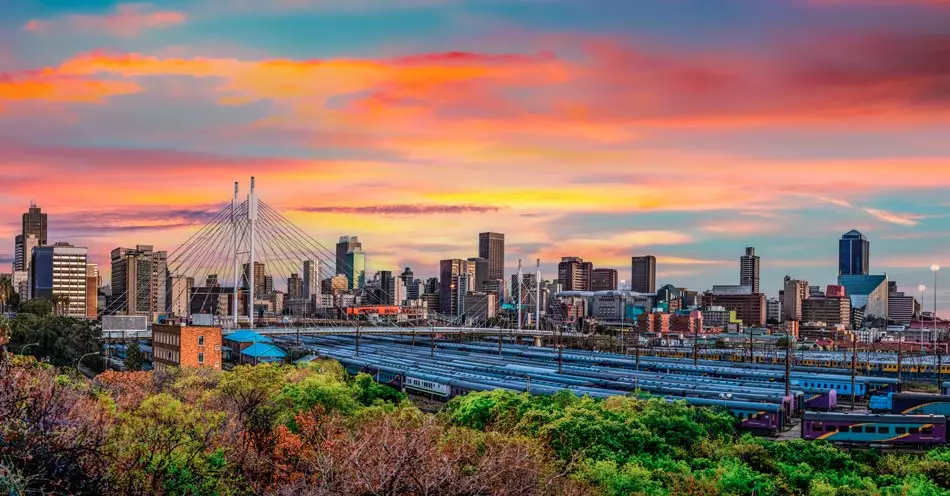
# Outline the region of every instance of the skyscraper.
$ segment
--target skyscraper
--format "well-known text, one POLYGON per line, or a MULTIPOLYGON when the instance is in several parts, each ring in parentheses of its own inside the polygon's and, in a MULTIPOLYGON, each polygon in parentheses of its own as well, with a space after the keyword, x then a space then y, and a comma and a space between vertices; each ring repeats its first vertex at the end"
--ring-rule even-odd
POLYGON ((24 242, 22 234, 18 234, 15 238, 14 261, 12 265, 12 272, 22 271, 25 263, 24 250, 24 242))
POLYGON ((335 274, 347 274, 353 271, 347 261, 347 254, 353 250, 361 251, 362 245, 357 236, 341 236, 336 246, 336 261, 335 274))
POLYGON ((343 267, 347 268, 345 274, 347 278, 349 289, 354 290, 362 289, 365 285, 365 255, 361 250, 360 246, 356 246, 345 255, 343 267))
POLYGON ((47 244, 47 214, 42 213, 41 209, 31 202, 28 212, 23 214, 22 219, 22 234, 26 239, 26 236, 32 234, 36 236, 39 241, 39 245, 43 246, 47 244))
POLYGON ((111 282, 113 298, 107 308, 110 312, 128 315, 145 315, 154 320, 158 314, 167 312, 167 253, 163 251, 155 251, 151 245, 138 245, 134 248, 116 248, 111 253, 111 282))
POLYGON ((558 265, 558 280, 562 285, 564 291, 589 291, 591 288, 591 278, 593 270, 593 264, 590 262, 586 262, 580 257, 562 257, 562 261, 558 265))
POLYGON ((844 275, 869 275, 869 253, 870 249, 869 242, 863 234, 856 230, 852 230, 843 235, 839 241, 839 276, 844 275))
POLYGON ((807 281, 796 280, 792 279, 787 275, 784 282, 783 301, 782 308, 784 321, 802 321, 802 302, 809 297, 809 287, 807 281))
POLYGON ((39 240, 36 235, 31 233, 26 235, 17 235, 15 241, 15 248, 14 271, 28 271, 33 248, 40 246, 39 240))
POLYGON ((469 258, 468 262, 474 266, 474 281, 473 283, 474 287, 469 289, 475 291, 485 291, 485 286, 489 280, 488 275, 490 271, 490 261, 485 258, 477 257, 479 258, 469 258))
POLYGON ((414 273, 412 271, 410 267, 406 267, 399 277, 404 285, 408 287, 415 281, 414 277, 414 273))
POLYGON ((64 315, 79 318, 88 318, 86 294, 87 282, 87 249, 83 247, 76 247, 66 243, 57 243, 56 245, 37 247, 32 254, 30 278, 30 290, 31 298, 41 298, 54 302, 54 308, 57 315, 64 315))
POLYGON ((632 257, 631 287, 631 291, 641 293, 656 293, 656 258, 650 254, 646 256, 632 257))
POLYGON ((740 259, 740 286, 752 286, 752 293, 759 293, 760 285, 760 258, 755 255, 755 249, 752 247, 746 247, 745 254, 740 259))
POLYGON ((619 279, 618 271, 615 269, 600 268, 592 270, 591 289, 593 291, 613 291, 618 289, 619 279))
POLYGON ((315 297, 319 297, 321 288, 320 271, 320 264, 319 260, 316 261, 308 260, 303 261, 303 299, 311 300, 315 297))
POLYGON ((488 259, 487 280, 499 280, 504 279, 505 249, 505 235, 501 233, 485 232, 479 234, 479 258, 488 259))
POLYGON ((475 274, 475 266, 467 261, 459 259, 440 260, 439 297, 439 312, 445 315, 454 316, 459 315, 459 306, 460 298, 471 289, 475 274))
POLYGON ((303 297, 304 288, 304 284, 303 279, 300 278, 298 274, 295 273, 290 275, 288 279, 288 285, 287 298, 297 300, 303 297))
MULTIPOLYGON (((254 261, 254 271, 253 275, 254 283, 255 301, 258 296, 262 296, 267 293, 266 267, 264 263, 254 261)), ((250 264, 245 262, 242 266, 243 279, 242 277, 241 287, 247 290, 251 289, 249 285, 251 279, 250 264)))

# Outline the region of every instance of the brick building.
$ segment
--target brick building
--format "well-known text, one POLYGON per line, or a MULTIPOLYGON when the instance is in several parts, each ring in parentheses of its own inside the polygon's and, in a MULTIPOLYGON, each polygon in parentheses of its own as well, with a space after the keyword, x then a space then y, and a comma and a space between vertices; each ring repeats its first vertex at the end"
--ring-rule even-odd
POLYGON ((641 333, 656 333, 665 334, 670 332, 670 321, 671 315, 664 313, 645 313, 637 316, 637 322, 638 328, 641 333))
POLYGON ((220 327, 187 326, 181 325, 161 325, 157 324, 152 327, 153 364, 155 371, 160 371, 174 367, 204 367, 220 370, 222 359, 222 331, 220 327))

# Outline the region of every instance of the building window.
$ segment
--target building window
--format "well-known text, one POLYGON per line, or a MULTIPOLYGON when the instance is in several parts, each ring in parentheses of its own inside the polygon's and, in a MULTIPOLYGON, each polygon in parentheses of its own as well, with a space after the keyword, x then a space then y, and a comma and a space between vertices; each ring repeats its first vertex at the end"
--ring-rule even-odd
POLYGON ((198 346, 204 346, 204 337, 203 335, 199 335, 198 338, 198 346))
POLYGON ((198 353, 198 362, 199 364, 203 364, 204 362, 204 353, 198 353))

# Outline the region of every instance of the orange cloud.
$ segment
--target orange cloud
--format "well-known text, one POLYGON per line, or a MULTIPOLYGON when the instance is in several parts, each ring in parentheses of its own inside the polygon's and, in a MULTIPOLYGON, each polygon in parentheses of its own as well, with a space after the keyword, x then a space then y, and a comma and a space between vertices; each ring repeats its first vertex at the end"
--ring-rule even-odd
POLYGON ((38 101, 63 102, 98 103, 111 96, 135 94, 141 91, 141 87, 134 82, 97 79, 66 75, 51 69, 35 70, 16 73, 0 73, 0 106, 4 102, 33 100, 38 101))
POLYGON ((96 33, 105 33, 121 37, 135 36, 147 29, 160 28, 183 24, 186 20, 186 15, 182 12, 155 9, 153 5, 146 3, 123 3, 117 5, 114 11, 109 13, 100 15, 82 14, 74 14, 59 18, 44 20, 31 20, 23 26, 24 30, 31 32, 59 32, 63 30, 78 31, 96 33))

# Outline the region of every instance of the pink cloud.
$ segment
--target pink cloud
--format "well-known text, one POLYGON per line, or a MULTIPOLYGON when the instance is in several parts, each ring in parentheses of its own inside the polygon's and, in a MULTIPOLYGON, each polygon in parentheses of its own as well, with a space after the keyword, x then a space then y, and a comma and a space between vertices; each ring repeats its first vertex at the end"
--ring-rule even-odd
POLYGON ((186 15, 181 12, 165 10, 157 10, 153 5, 146 3, 124 3, 117 5, 114 11, 106 14, 97 15, 89 14, 75 14, 53 19, 41 20, 31 20, 24 25, 23 29, 30 32, 58 32, 64 30, 97 33, 108 33, 114 36, 124 37, 135 36, 148 29, 160 28, 183 24, 186 20, 186 15))
POLYGON ((884 210, 869 208, 863 208, 864 211, 881 221, 903 226, 912 227, 920 224, 919 220, 924 218, 923 216, 910 214, 898 214, 884 210))

